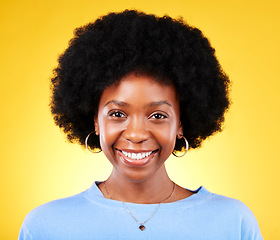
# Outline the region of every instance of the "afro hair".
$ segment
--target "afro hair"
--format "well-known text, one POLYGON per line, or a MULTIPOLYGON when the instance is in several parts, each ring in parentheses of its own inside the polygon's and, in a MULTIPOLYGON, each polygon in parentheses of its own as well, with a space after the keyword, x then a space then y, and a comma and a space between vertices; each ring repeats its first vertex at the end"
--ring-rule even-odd
MULTIPOLYGON (((181 19, 174 19, 168 16, 159 17, 134 10, 126 10, 119 13, 110 13, 86 25, 76 29, 67 49, 60 56, 51 81, 52 98, 50 104, 55 123, 64 131, 69 142, 77 142, 83 145, 87 135, 94 130, 94 118, 98 110, 99 100, 104 89, 117 82, 126 75, 134 71, 150 74, 160 81, 167 84, 173 83, 180 99, 180 117, 184 135, 188 140, 190 148, 196 148, 200 146, 202 141, 214 133, 220 131, 224 118, 224 114, 229 106, 229 79, 222 69, 208 40, 199 29, 190 26, 181 19)), ((93 134, 88 141, 90 148, 100 148, 99 137, 93 134)), ((184 147, 182 141, 176 141, 175 150, 179 151, 184 147)))

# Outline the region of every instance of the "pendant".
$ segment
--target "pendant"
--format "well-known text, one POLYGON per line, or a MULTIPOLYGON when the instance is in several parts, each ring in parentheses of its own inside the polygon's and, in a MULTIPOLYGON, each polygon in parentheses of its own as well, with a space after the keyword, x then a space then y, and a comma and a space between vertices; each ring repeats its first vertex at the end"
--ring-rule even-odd
POLYGON ((145 230, 145 226, 141 224, 139 227, 139 228, 141 231, 145 230))

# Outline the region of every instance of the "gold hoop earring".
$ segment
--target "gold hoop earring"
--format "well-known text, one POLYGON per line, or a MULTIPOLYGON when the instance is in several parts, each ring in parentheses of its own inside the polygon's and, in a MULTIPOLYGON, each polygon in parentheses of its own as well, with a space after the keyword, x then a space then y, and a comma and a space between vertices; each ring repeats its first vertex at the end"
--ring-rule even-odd
MULTIPOLYGON (((181 137, 184 139, 186 147, 185 148, 185 152, 181 155, 176 155, 174 152, 174 150, 173 150, 172 154, 176 157, 183 157, 187 152, 189 148, 189 144, 187 140, 184 136, 181 137)), ((176 152, 177 152, 179 151, 175 151, 176 152)))
POLYGON ((92 151, 89 147, 87 141, 88 143, 88 139, 93 132, 94 134, 94 131, 93 131, 89 133, 86 138, 85 141, 86 148, 91 152, 94 153, 98 153, 102 152, 102 149, 99 150, 101 151, 94 152, 96 151, 92 151))

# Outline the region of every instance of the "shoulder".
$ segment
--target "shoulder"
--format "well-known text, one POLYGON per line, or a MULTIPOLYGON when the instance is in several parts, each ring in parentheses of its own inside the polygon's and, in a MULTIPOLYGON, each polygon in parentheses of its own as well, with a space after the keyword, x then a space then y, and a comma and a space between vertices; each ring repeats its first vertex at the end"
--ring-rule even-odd
POLYGON ((34 216, 43 216, 46 214, 50 214, 53 212, 60 212, 66 211, 72 208, 77 208, 81 203, 85 201, 84 194, 84 192, 72 196, 55 200, 49 202, 41 205, 37 207, 27 214, 26 218, 31 218, 34 216))
POLYGON ((63 219, 70 219, 75 213, 79 211, 86 206, 87 202, 84 196, 84 192, 78 194, 73 196, 52 201, 41 205, 35 208, 27 214, 22 225, 20 230, 19 239, 35 239, 42 235, 45 229, 59 222, 63 219))
POLYGON ((85 204, 85 200, 86 200, 85 196, 85 192, 83 192, 72 196, 55 200, 49 202, 41 205, 37 207, 27 214, 26 219, 31 219, 35 217, 42 217, 56 213, 60 213, 61 214, 67 211, 73 210, 79 208, 83 205, 85 204))
POLYGON ((213 193, 209 191, 205 188, 201 187, 196 190, 191 192, 196 193, 191 196, 191 197, 186 199, 187 202, 192 202, 192 206, 198 209, 200 209, 207 213, 211 213, 211 212, 216 215, 222 214, 224 215, 226 214, 232 217, 241 218, 245 217, 246 218, 250 218, 254 217, 253 213, 252 212, 244 203, 239 200, 221 195, 219 194, 213 193))
MULTIPOLYGON (((209 192, 209 198, 206 205, 208 205, 213 213, 225 221, 230 222, 235 225, 238 225, 240 230, 239 230, 242 237, 241 239, 256 239, 258 240, 263 239, 261 235, 259 226, 257 221, 253 213, 248 206, 239 200, 221 195, 209 192)), ((207 191, 206 189, 203 190, 207 191)))
POLYGON ((211 193, 210 192, 210 196, 209 201, 212 206, 220 210, 222 210, 226 213, 230 213, 233 215, 239 216, 241 218, 254 218, 254 216, 252 212, 248 207, 248 206, 241 201, 236 199, 224 196, 219 194, 211 193))

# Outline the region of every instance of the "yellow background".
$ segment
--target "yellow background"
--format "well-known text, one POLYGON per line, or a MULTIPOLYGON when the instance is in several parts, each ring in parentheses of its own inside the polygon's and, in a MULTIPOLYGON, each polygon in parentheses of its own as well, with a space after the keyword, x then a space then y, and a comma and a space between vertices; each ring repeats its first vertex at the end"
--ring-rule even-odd
POLYGON ((73 35, 73 29, 111 11, 119 11, 128 8, 134 8, 159 15, 168 14, 174 17, 182 16, 191 24, 201 29, 210 40, 217 51, 217 57, 233 82, 231 95, 233 104, 227 115, 223 132, 212 137, 204 143, 202 148, 191 152, 181 160, 171 157, 167 163, 167 168, 172 179, 185 187, 194 189, 202 185, 213 192, 239 199, 249 206, 258 220, 264 239, 276 240, 280 237, 279 224, 280 209, 279 204, 279 155, 280 115, 279 111, 280 95, 279 70, 280 43, 279 22, 279 1, 203 0, 172 0, 155 1, 141 0, 134 1, 117 0, 90 1, 84 0, 74 1, 42 0, 12 1, 1 1, 0 16, 0 45, 1 67, 0 76, 1 84, 0 93, 1 115, 0 120, 1 148, 0 155, 1 165, 0 182, 1 186, 0 211, 0 239, 9 240, 16 239, 25 215, 35 207, 46 202, 78 193, 89 187, 94 180, 104 180, 112 168, 102 154, 92 155, 77 145, 66 143, 63 135, 53 122, 48 108, 49 98, 49 81, 58 56, 67 46, 67 42, 73 35))

